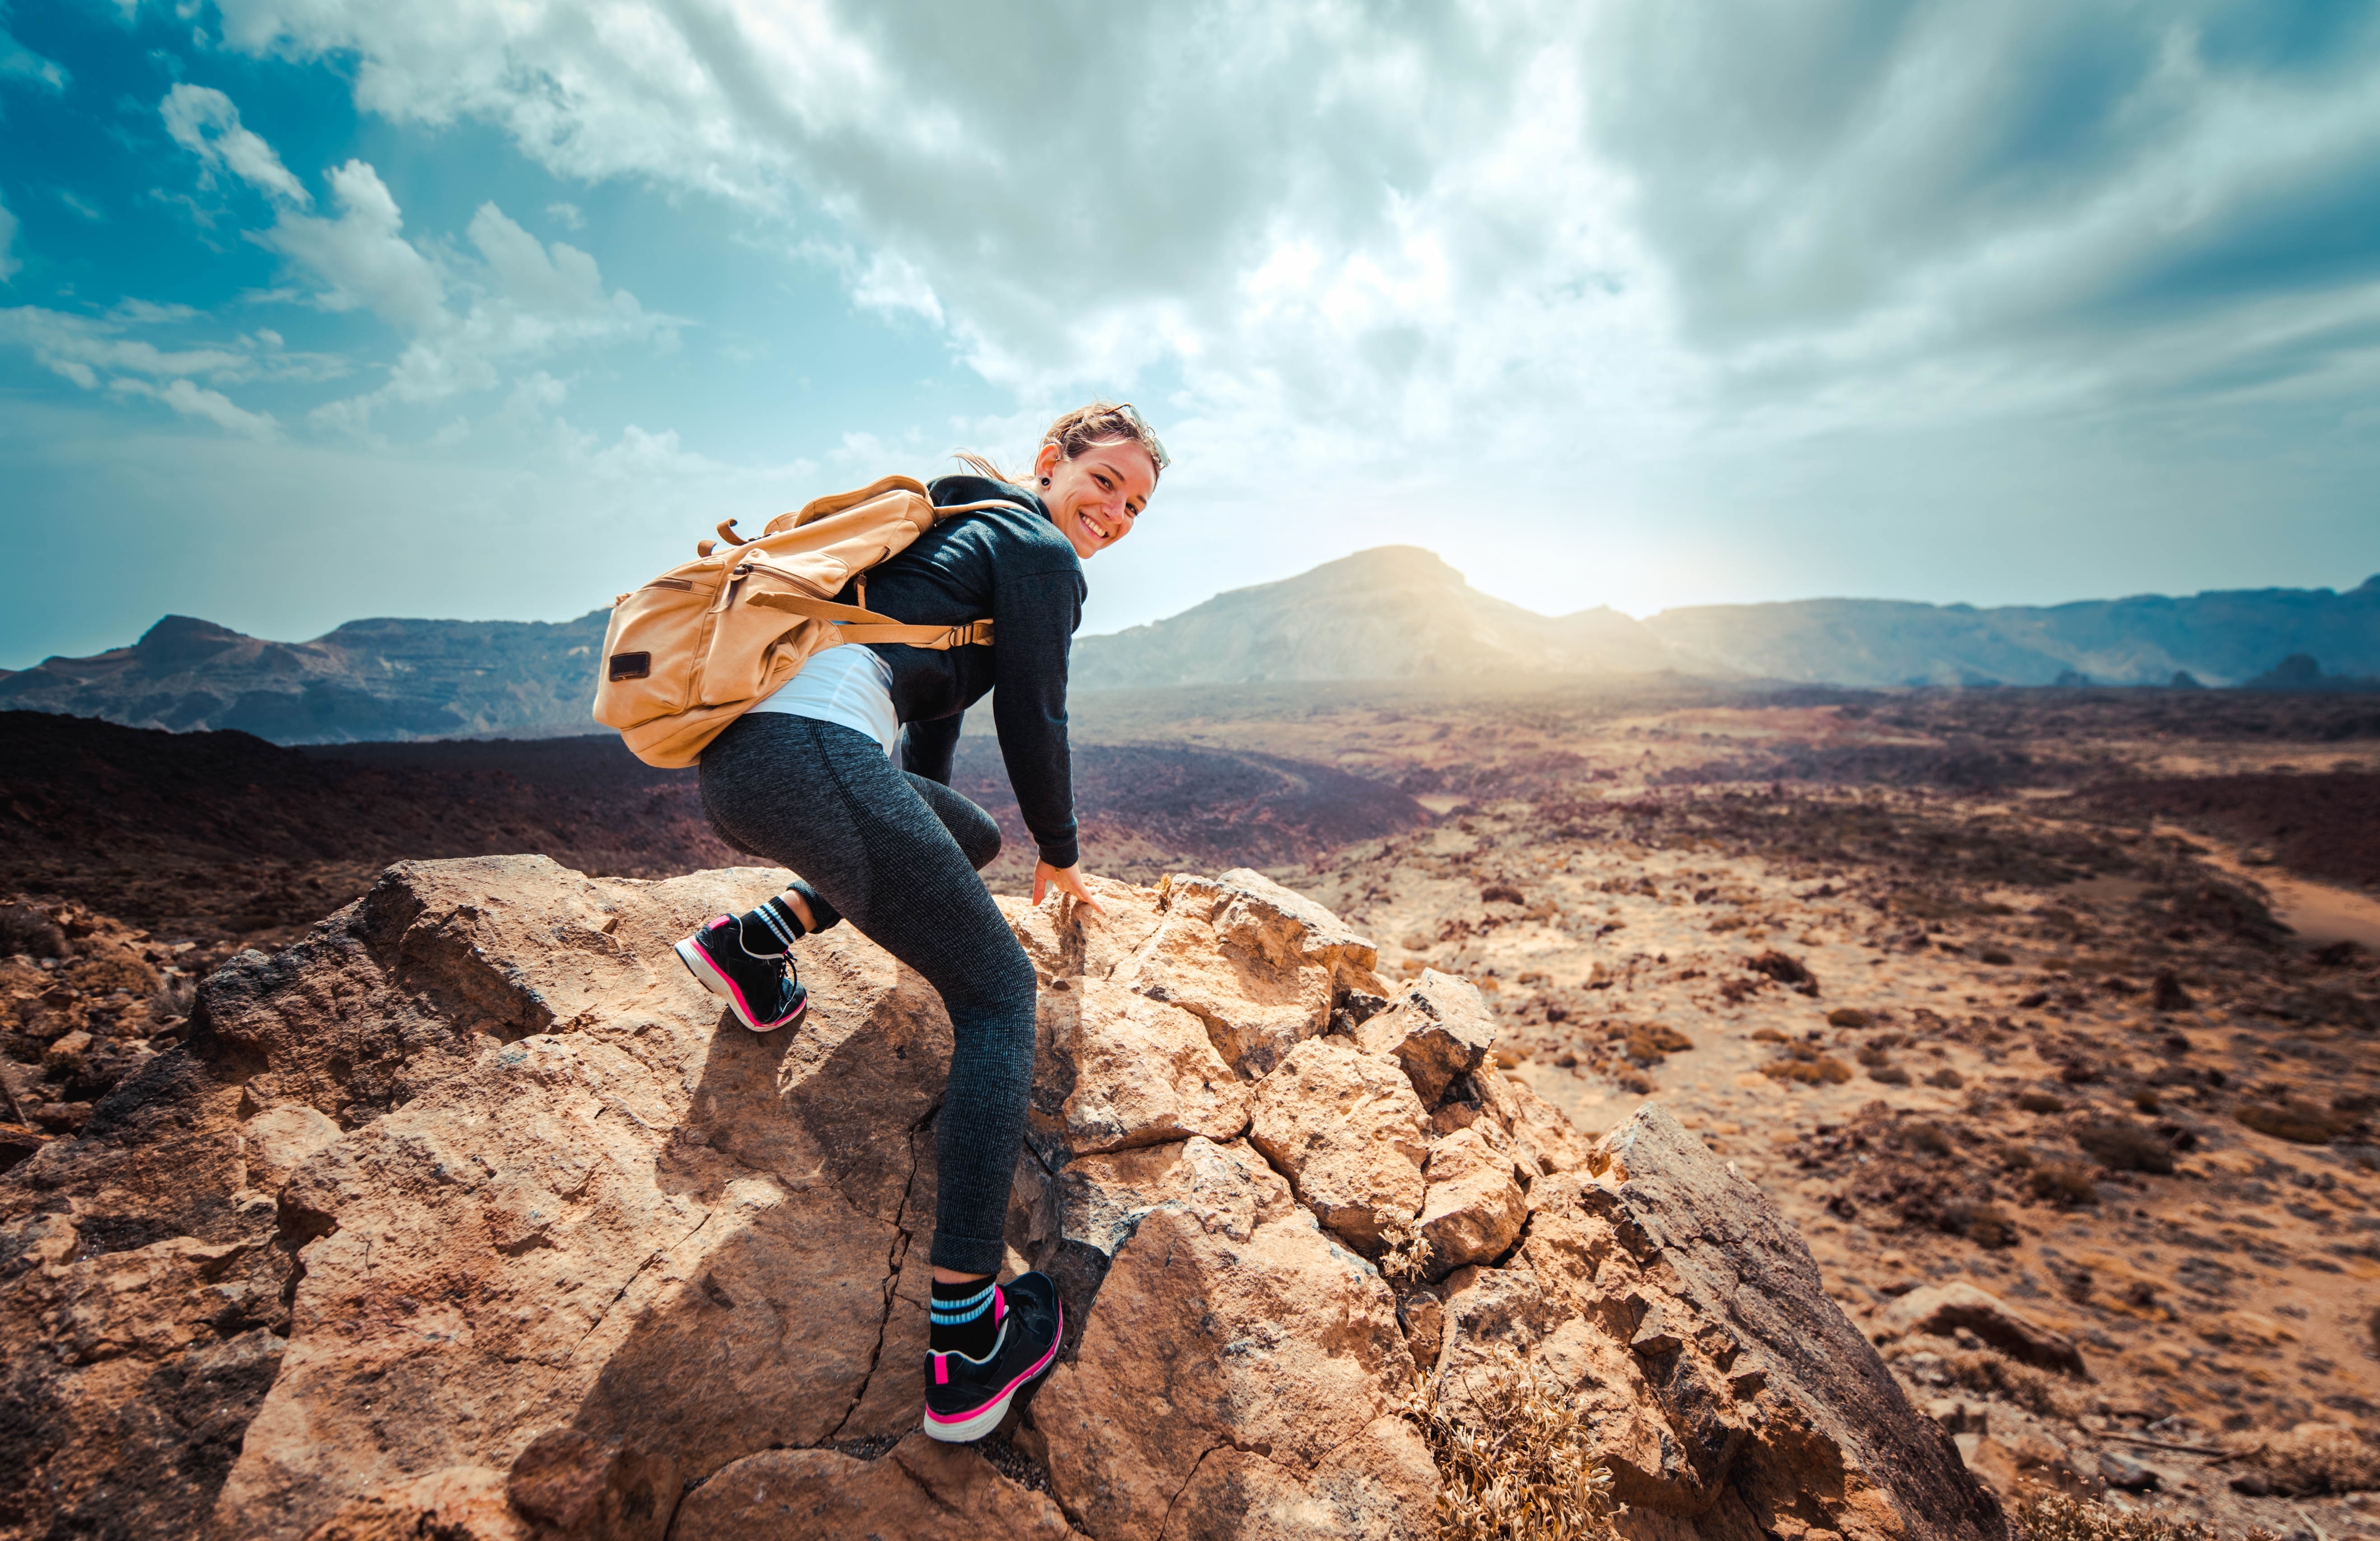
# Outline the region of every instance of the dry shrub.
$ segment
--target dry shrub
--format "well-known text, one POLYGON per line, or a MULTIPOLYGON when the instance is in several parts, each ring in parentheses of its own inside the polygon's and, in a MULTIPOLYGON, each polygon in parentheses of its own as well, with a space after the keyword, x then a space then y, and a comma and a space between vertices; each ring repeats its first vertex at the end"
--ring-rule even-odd
POLYGON ((2017 1102, 2019 1107, 2027 1112, 2043 1113, 2061 1111, 2065 1106, 2064 1100, 2053 1094, 2038 1091, 2027 1091, 2018 1094, 2017 1102))
POLYGON ((1870 1025, 1872 1020, 1869 1013, 1857 1008, 1840 1007, 1828 1012, 1826 1019, 1829 1025, 1840 1028, 1864 1028, 1870 1025))
POLYGON ((2019 1234, 2013 1220, 1995 1204, 1980 1203, 1945 1207, 1944 1219, 1954 1223, 1958 1232, 1983 1248, 1998 1248, 2015 1245, 2019 1234))
POLYGON ((1944 1356, 1945 1368, 1951 1379, 1968 1389, 1987 1396, 1996 1395, 2040 1416, 2076 1421, 2091 1409, 2091 1399, 2047 1372, 2010 1359, 1992 1349, 1957 1352, 1944 1356))
POLYGON ((2175 1168, 2170 1146, 2153 1131, 2121 1119, 2097 1119, 2087 1122, 2076 1129, 2073 1135, 2076 1145, 2109 1171, 2133 1171, 2156 1174, 2171 1174, 2175 1168))
POLYGON ((2288 1142, 2308 1145, 2326 1145, 2336 1136, 2353 1128, 2354 1119, 2298 1098, 2287 1098, 2272 1103, 2243 1103, 2235 1110, 2235 1120, 2252 1130, 2288 1142))
POLYGON ((0 957, 21 954, 36 958, 67 956, 69 951, 65 936, 45 911, 27 903, 0 904, 0 957))
POLYGON ((1783 1043, 1791 1041, 1789 1036, 1773 1026, 1765 1025, 1756 1029, 1750 1035, 1753 1040, 1776 1043, 1783 1043))
POLYGON ((1769 1078, 1806 1085, 1847 1083, 1853 1075, 1851 1067, 1842 1061, 1823 1054, 1808 1044, 1791 1044, 1787 1049, 1787 1057, 1760 1067, 1762 1074, 1769 1078))
POLYGON ((2034 1196, 2067 1207, 2092 1206, 2098 1202, 2094 1169, 2080 1164, 2058 1162, 2037 1167, 2029 1175, 2028 1186, 2034 1196))
POLYGON ((1463 1399, 1452 1405, 1428 1385, 1415 1391, 1402 1412, 1427 1441, 1442 1481, 1439 1502, 1440 1541, 1554 1541, 1612 1536, 1616 1506, 1609 1495, 1610 1471, 1596 1461, 1595 1436, 1573 1398, 1538 1366, 1512 1358, 1460 1374, 1463 1399))
POLYGON ((1434 1245, 1415 1227, 1411 1219, 1390 1219, 1378 1228, 1386 1248, 1378 1262, 1381 1274, 1393 1284, 1409 1287, 1425 1281, 1435 1253, 1434 1245))
POLYGON ((2305 1423, 2266 1439, 2254 1460, 2275 1492, 2294 1496, 2365 1491, 2380 1487, 2380 1453, 2353 1428, 2337 1425, 2305 1423))
POLYGON ((2180 1520, 2143 1509, 2119 1509, 2104 1503, 2071 1497, 2030 1485, 2020 1491, 2011 1507, 2011 1531, 2023 1541, 2213 1541, 2213 1533, 2200 1522, 2180 1520))
POLYGON ((1938 1123, 1929 1121, 1912 1121, 1900 1126, 1896 1132, 1895 1140, 1905 1148, 1937 1157, 1948 1157, 1955 1148, 1949 1134, 1938 1123))

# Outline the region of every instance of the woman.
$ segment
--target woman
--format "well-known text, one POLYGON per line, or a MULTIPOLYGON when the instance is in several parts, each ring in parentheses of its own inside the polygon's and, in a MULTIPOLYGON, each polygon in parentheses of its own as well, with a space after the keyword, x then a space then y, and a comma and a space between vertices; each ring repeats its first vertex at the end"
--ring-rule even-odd
POLYGON ((1051 1365, 1063 1322, 1054 1283, 1037 1271, 998 1286, 1009 1191, 1024 1129, 1034 1054, 1036 973, 977 873, 1001 848, 995 821, 948 785, 964 710, 992 689, 1000 746, 1022 815, 1038 847, 1031 894, 1037 905, 1051 885, 1096 909, 1079 871, 1065 715, 1067 658, 1086 589, 1080 564, 1130 533, 1169 457, 1133 407, 1099 402, 1059 418, 1043 438, 1027 488, 977 456, 962 456, 979 474, 942 477, 928 488, 938 507, 1002 498, 1018 506, 954 516, 868 574, 866 605, 902 623, 941 625, 993 619, 994 644, 936 651, 894 645, 837 646, 811 657, 791 682, 727 727, 701 756, 699 789, 709 819, 730 843, 802 874, 786 892, 744 916, 721 916, 676 947, 686 966, 757 1032, 795 1021, 807 1003, 788 953, 792 942, 845 918, 939 989, 953 1023, 953 1050, 937 1139, 939 1182, 924 1427, 940 1440, 972 1441, 997 1426, 1014 1394, 1051 1365))

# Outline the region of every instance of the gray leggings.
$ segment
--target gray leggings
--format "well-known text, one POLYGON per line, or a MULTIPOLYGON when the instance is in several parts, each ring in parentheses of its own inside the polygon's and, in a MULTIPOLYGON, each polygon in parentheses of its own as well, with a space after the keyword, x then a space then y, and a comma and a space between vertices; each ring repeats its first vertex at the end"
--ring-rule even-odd
POLYGON ((852 728, 786 714, 753 712, 739 718, 707 748, 699 765, 700 795, 710 823, 729 843, 795 871, 827 904, 809 903, 821 928, 842 916, 939 990, 953 1027, 953 1052, 937 1134, 937 1226, 931 1264, 969 1274, 997 1274, 1002 1263, 1005 1213, 1026 1122, 1035 1049, 1036 971, 976 871, 998 855, 1002 836, 989 814, 946 786, 896 769, 878 743, 852 728))

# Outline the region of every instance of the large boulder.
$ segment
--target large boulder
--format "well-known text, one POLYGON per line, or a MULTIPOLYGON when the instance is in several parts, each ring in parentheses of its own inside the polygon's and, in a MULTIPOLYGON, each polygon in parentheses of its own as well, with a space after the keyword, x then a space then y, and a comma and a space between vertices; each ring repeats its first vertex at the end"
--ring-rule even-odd
POLYGON ((198 1535, 310 1541, 978 1535, 1026 1537, 1423 1537, 1435 1534, 1439 1475, 1411 1412, 1421 1396, 1461 1417, 1473 1367, 1525 1356, 1574 1389, 1629 1503, 1672 1529, 2000 1541, 1998 1514, 1823 1294, 1802 1244, 1751 1189, 1656 1110, 1594 1146, 1492 1060, 1462 981, 1428 978, 1380 1012, 1371 946, 1313 904, 1252 873, 1095 887, 1104 909, 1002 902, 1042 982, 1031 1121, 1007 1228, 1013 1260, 1058 1278, 1070 1321, 1059 1365, 988 1459, 918 1437, 935 1142, 951 1031, 933 992, 847 927, 799 944, 811 1012, 796 1030, 751 1035, 686 976, 668 943, 710 914, 756 903, 786 875, 746 868, 656 882, 589 879, 533 856, 407 864, 278 957, 247 953, 203 987, 188 1049, 157 1057, 63 1138, 0 1178, 0 1329, 13 1347, 0 1391, 0 1513, 26 1534, 198 1535))
POLYGON ((1054 1500, 1005 1480, 975 1450, 935 1443, 921 1433, 911 1433, 881 1459, 868 1461, 825 1450, 772 1450, 747 1456, 725 1467, 686 1498, 677 1518, 681 1534, 750 1541, 837 1541, 860 1536, 901 1537, 903 1541, 1080 1541, 1054 1500))
POLYGON ((1872 1346, 1828 1295, 1805 1244, 1764 1196, 1655 1103, 1646 1103, 1598 1145, 1585 1171, 1541 1177, 1531 1185, 1526 1236, 1504 1268, 1461 1269, 1447 1280, 1442 1345, 1436 1368, 1441 1395, 1460 1401, 1475 1378, 1464 1372, 1518 1353, 1573 1389, 1584 1415, 1597 1427, 1619 1499, 1709 1538, 1827 1529, 1853 1541, 1931 1537, 1997 1541, 2008 1532, 1998 1503, 1965 1469, 1949 1435, 1912 1409, 1872 1346))
POLYGON ((1220 1056, 1251 1080, 1269 1073, 1298 1043, 1325 1030, 1338 994, 1348 988, 1374 989, 1378 949, 1322 907, 1249 869, 1236 869, 1214 879, 1174 874, 1159 886, 1163 913, 1154 932, 1112 976, 1147 996, 1180 1005, 1203 1019, 1220 1056))
POLYGON ((1302 1042, 1257 1086, 1251 1141, 1283 1175, 1321 1222, 1356 1247, 1375 1256, 1386 1246, 1391 1231, 1404 1228, 1423 1205, 1427 1125, 1423 1109, 1393 1059, 1360 1050, 1341 1037, 1302 1042))

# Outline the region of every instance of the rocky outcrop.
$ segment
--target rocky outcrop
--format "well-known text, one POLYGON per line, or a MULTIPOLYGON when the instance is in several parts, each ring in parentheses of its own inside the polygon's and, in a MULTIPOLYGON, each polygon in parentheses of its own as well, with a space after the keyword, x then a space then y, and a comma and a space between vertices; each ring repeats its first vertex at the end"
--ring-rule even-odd
POLYGON ((1919 1287, 1898 1298, 1884 1313, 1878 1326, 1882 1337, 1920 1334, 1953 1339, 1963 1330, 2021 1363, 2089 1378, 2079 1347, 2070 1337, 2032 1318, 1995 1295, 1969 1282, 1961 1280, 1943 1285, 1919 1287))
POLYGON ((711 913, 757 902, 784 874, 739 868, 657 882, 590 880, 533 856, 407 864, 277 958, 247 953, 203 986, 187 1047, 159 1057, 0 1183, 0 1328, 11 1346, 0 1432, 0 1522, 13 1533, 207 1534, 233 1538, 802 1536, 1428 1536, 1440 1478, 1410 1409, 1423 1391, 1460 1414, 1474 1368, 1526 1359, 1574 1395, 1611 1467, 1632 1535, 1999 1539, 1999 1514, 1821 1290, 1807 1252, 1761 1196, 1655 1108, 1593 1145, 1493 1062, 1470 987, 1437 975, 1393 991, 1373 975, 1374 949, 1320 908, 1252 872, 1097 888, 1105 912, 1001 901, 1043 981, 1031 1123, 1008 1226, 1012 1252, 1060 1280, 1070 1322, 1060 1365, 989 1459, 917 1437, 934 1135, 951 1037, 932 992, 846 927, 800 944, 813 1006, 799 1031, 757 1037, 735 1026, 668 956, 667 942, 711 913))

